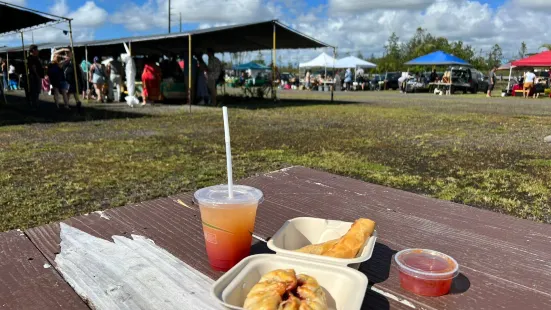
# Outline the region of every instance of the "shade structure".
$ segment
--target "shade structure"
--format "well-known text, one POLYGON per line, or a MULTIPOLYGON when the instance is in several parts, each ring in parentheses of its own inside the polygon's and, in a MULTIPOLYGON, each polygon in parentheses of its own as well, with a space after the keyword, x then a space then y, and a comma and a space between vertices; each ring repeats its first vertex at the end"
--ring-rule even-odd
POLYGON ((56 22, 56 20, 50 18, 34 12, 0 1, 0 34, 10 33, 25 29, 26 29, 53 22, 56 22))
POLYGON ((360 67, 365 68, 374 68, 378 67, 374 64, 370 62, 361 59, 354 56, 349 56, 344 58, 343 58, 336 61, 335 68, 356 68, 360 67))
POLYGON ((407 65, 418 65, 422 66, 424 65, 428 66, 439 65, 454 65, 471 66, 468 62, 462 59, 452 55, 446 53, 442 51, 438 51, 419 57, 405 63, 407 65))
POLYGON ((519 60, 511 62, 513 66, 522 67, 551 67, 551 51, 544 51, 544 52, 519 60))
POLYGON ((318 56, 310 61, 304 63, 300 63, 299 66, 301 68, 323 67, 332 67, 336 64, 336 60, 335 59, 324 52, 318 56))
POLYGON ((239 70, 241 71, 248 70, 269 70, 270 68, 270 67, 253 62, 248 62, 250 63, 247 63, 236 65, 232 68, 235 70, 239 70))
MULTIPOLYGON (((273 49, 272 34, 275 27, 277 38, 277 49, 302 49, 327 47, 331 46, 292 29, 276 20, 269 21, 201 29, 186 32, 143 36, 126 37, 114 39, 77 42, 73 43, 78 53, 83 56, 84 47, 87 47, 89 54, 96 56, 116 56, 125 52, 123 44, 131 42, 133 55, 165 54, 172 53, 178 53, 183 50, 187 50, 189 37, 193 37, 193 49, 197 51, 204 51, 208 48, 212 48, 217 52, 241 52, 273 49)), ((46 49, 62 47, 68 43, 49 43, 44 45, 38 44, 39 49, 46 49)), ((21 48, 0 48, 0 53, 17 53, 21 48)))

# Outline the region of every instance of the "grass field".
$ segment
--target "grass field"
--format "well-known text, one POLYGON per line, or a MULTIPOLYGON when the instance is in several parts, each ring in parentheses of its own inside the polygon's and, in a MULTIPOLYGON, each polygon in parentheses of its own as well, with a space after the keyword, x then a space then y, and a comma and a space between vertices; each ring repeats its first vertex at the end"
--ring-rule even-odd
MULTIPOLYGON (((417 94, 404 96, 394 93, 338 93, 336 104, 309 101, 329 98, 327 93, 282 93, 280 98, 288 98, 276 106, 269 102, 258 103, 246 102, 233 107, 230 111, 235 178, 240 178, 290 165, 302 165, 401 189, 535 220, 551 223, 551 145, 543 143, 543 137, 551 133, 551 100, 542 99, 525 101, 508 98, 485 99, 480 95, 444 97, 417 94)), ((50 110, 30 111, 20 105, 0 106, 0 230, 30 227, 101 209, 119 206, 223 182, 225 178, 225 159, 221 110, 198 107, 191 115, 186 107, 168 106, 135 109, 89 104, 80 116, 71 112, 59 113, 50 110)))

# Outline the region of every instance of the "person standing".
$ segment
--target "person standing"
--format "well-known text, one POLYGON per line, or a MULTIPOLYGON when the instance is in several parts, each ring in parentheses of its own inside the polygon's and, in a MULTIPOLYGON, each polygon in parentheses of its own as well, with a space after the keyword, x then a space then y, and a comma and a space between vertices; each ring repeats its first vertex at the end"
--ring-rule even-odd
POLYGON ((310 89, 311 85, 310 80, 311 74, 309 70, 306 71, 305 82, 305 87, 306 89, 310 89))
POLYGON ((490 71, 489 72, 489 84, 487 93, 487 97, 491 97, 493 95, 491 94, 494 88, 497 81, 497 77, 495 73, 496 69, 497 71, 497 66, 494 65, 490 71))
POLYGON ((89 71, 89 79, 94 86, 95 91, 97 96, 97 103, 104 103, 104 88, 106 81, 106 77, 101 64, 98 57, 94 57, 94 62, 89 71))
POLYGON ((1 70, 3 77, 3 90, 10 90, 9 79, 8 71, 8 67, 5 59, 2 59, 1 66, 1 70))
POLYGON ((524 98, 528 98, 533 87, 534 87, 534 83, 536 78, 536 76, 533 71, 535 70, 531 69, 525 74, 524 78, 523 91, 524 98))
POLYGON ((356 74, 356 79, 358 83, 361 87, 362 91, 366 90, 365 89, 365 82, 364 73, 365 75, 364 69, 360 67, 360 68, 357 69, 356 74))
POLYGON ((153 101, 160 100, 162 96, 161 91, 161 84, 162 76, 160 68, 156 64, 155 59, 159 58, 153 56, 145 59, 144 69, 142 75, 142 93, 143 101, 142 105, 146 105, 148 100, 153 101))
POLYGON ((434 83, 438 81, 438 75, 436 71, 436 69, 433 69, 432 73, 430 75, 429 81, 430 83, 434 83))
POLYGON ((84 58, 80 64, 80 70, 79 70, 82 74, 81 78, 84 83, 83 82, 83 87, 79 89, 82 91, 82 97, 88 100, 89 98, 90 93, 89 89, 88 76, 89 70, 92 64, 85 59, 84 58))
POLYGON ((27 99, 31 106, 38 107, 38 102, 42 84, 42 80, 44 77, 44 69, 40 60, 38 56, 39 54, 38 47, 34 44, 29 47, 29 55, 27 61, 29 84, 26 90, 27 95, 27 99))
POLYGON ((121 90, 121 85, 122 63, 115 58, 107 64, 107 69, 109 73, 109 99, 115 102, 120 102, 121 90))
POLYGON ((52 91, 54 98, 54 102, 59 110, 59 104, 58 99, 61 93, 63 101, 66 109, 69 109, 68 104, 68 98, 67 93, 69 86, 65 78, 62 67, 63 66, 62 59, 62 55, 56 55, 53 61, 48 68, 48 76, 52 87, 52 91))
POLYGON ((344 81, 346 86, 345 91, 350 91, 352 80, 352 74, 350 68, 348 68, 345 73, 345 76, 344 81))
POLYGON ((63 71, 65 79, 68 82, 69 86, 67 93, 69 102, 71 95, 74 97, 77 109, 80 109, 82 105, 77 95, 77 88, 75 84, 78 80, 78 90, 82 89, 84 84, 83 75, 80 65, 76 67, 77 71, 76 76, 75 74, 74 67, 71 55, 69 51, 68 60, 64 63, 63 67, 63 71))
POLYGON ((208 58, 207 75, 208 81, 207 79, 207 84, 210 94, 212 105, 217 106, 217 83, 220 76, 222 72, 222 65, 220 60, 214 55, 214 51, 212 48, 208 48, 207 51, 208 58))

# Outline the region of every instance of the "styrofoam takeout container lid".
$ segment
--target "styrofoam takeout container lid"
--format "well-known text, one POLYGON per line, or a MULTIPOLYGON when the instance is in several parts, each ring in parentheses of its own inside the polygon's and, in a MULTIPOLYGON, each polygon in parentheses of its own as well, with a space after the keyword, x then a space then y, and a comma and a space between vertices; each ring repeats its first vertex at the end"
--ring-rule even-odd
POLYGON ((262 254, 247 257, 235 266, 215 282, 211 290, 211 295, 228 309, 241 309, 248 293, 264 274, 279 269, 294 269, 297 274, 305 274, 314 277, 325 291, 329 310, 357 310, 361 309, 368 282, 367 277, 359 271, 345 267, 316 262, 307 261, 296 258, 270 254, 262 254))
POLYGON ((267 246, 277 254, 287 256, 305 259, 309 261, 317 261, 336 265, 347 266, 357 269, 361 263, 371 258, 377 237, 377 230, 368 238, 363 246, 360 250, 356 258, 348 259, 336 258, 303 253, 294 251, 308 245, 321 243, 342 237, 350 228, 352 223, 343 221, 306 217, 300 217, 286 221, 284 224, 268 242, 267 246))

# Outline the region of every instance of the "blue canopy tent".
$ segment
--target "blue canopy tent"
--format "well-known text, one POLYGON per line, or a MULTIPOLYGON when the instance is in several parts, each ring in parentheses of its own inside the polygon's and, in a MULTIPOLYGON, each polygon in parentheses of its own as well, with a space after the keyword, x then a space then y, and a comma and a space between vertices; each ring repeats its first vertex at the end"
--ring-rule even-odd
MULTIPOLYGON (((419 66, 437 66, 451 66, 455 65, 462 66, 471 66, 468 62, 460 58, 446 53, 442 51, 435 51, 435 52, 416 58, 405 63, 406 65, 419 66)), ((449 87, 450 94, 453 93, 453 85, 452 77, 453 67, 450 71, 450 79, 449 84, 447 83, 445 84, 450 86, 449 87)))
POLYGON ((432 53, 419 57, 405 63, 407 65, 433 66, 442 65, 452 65, 471 66, 469 63, 462 59, 452 55, 446 53, 442 51, 437 51, 432 53))
POLYGON ((236 65, 233 68, 233 69, 238 71, 253 70, 268 70, 271 68, 254 62, 250 62, 248 63, 236 65))

